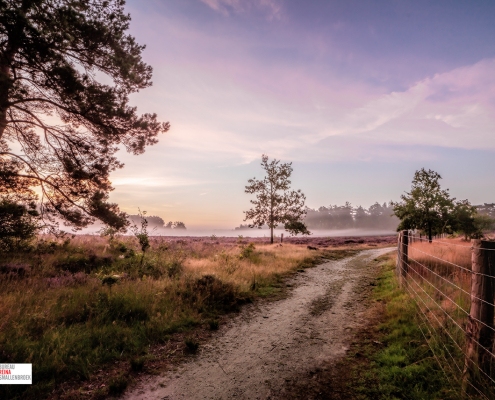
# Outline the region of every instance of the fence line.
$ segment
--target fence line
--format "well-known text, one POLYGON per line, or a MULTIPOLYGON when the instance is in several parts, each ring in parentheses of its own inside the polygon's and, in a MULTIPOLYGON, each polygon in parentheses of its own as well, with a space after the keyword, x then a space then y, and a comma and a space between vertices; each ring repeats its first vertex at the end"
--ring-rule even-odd
MULTIPOLYGON (((415 296, 411 296, 413 300, 416 304, 421 313, 420 317, 428 330, 430 338, 434 338, 437 343, 440 344, 440 341, 437 336, 432 334, 431 330, 429 329, 428 324, 429 323, 433 330, 436 331, 433 325, 428 319, 428 318, 416 300, 415 296)), ((437 361, 439 365, 450 384, 451 384, 450 378, 447 375, 443 366, 430 343, 423 331, 420 325, 418 323, 418 327, 426 341, 434 357, 437 361)), ((450 367, 449 361, 447 359, 443 354, 442 356, 444 360, 445 360, 446 364, 451 370, 453 377, 459 384, 460 391, 462 391, 467 397, 472 398, 472 397, 462 386, 462 382, 459 377, 455 376, 455 374, 450 367)), ((462 370, 459 366, 455 358, 444 343, 441 343, 449 355, 460 374, 462 377, 462 370)), ((470 386, 479 394, 484 398, 490 400, 489 398, 485 396, 482 392, 469 382, 468 381, 469 386, 470 386)), ((406 287, 407 291, 411 294, 411 291, 406 287)))
MULTIPOLYGON (((465 334, 467 335, 467 331, 460 326, 458 322, 453 319, 427 292, 419 285, 415 279, 411 278, 411 280, 415 282, 418 287, 431 299, 434 304, 438 306, 441 311, 465 334)), ((467 354, 463 352, 462 345, 456 341, 450 334, 447 329, 446 332, 448 336, 449 336, 463 354, 467 357, 467 354)), ((490 354, 494 358, 495 356, 492 352, 483 346, 477 341, 475 339, 475 343, 477 344, 490 354)), ((442 325, 442 323, 434 314, 430 308, 423 302, 428 309, 435 317, 435 318, 440 325, 442 325)), ((491 378, 490 376, 486 374, 487 378, 489 378, 495 385, 495 379, 491 378)), ((416 291, 415 290, 415 294, 418 295, 416 291)), ((482 370, 481 372, 485 374, 482 370)), ((410 275, 409 273, 406 274, 410 275)), ((422 301, 421 297, 420 298, 422 301)))
MULTIPOLYGON (((477 295, 470 293, 463 289, 459 286, 438 274, 418 261, 413 259, 409 255, 408 259, 413 261, 417 264, 424 268, 447 283, 458 289, 472 298, 478 300, 491 306, 495 306, 495 304, 483 299, 475 296, 477 295)), ((452 301, 447 295, 442 292, 437 288, 429 281, 425 279, 428 283, 434 287, 434 288, 452 301)), ((487 325, 483 322, 477 319, 477 322, 484 324, 495 332, 494 328, 487 325)), ((459 308, 467 314, 469 314, 469 312, 463 309, 461 306, 457 305, 459 308)), ((487 276, 488 275, 478 274, 479 275, 487 276)), ((413 270, 418 274, 418 271, 413 270)), ((487 277, 494 278, 489 276, 487 277)), ((407 265, 410 266, 410 264, 407 265)), ((428 253, 423 253, 426 254, 428 253)))
POLYGON ((470 398, 495 400, 495 269, 495 243, 491 242, 476 240, 469 246, 443 241, 411 236, 408 231, 401 231, 398 240, 396 273, 402 286, 414 301, 418 309, 418 327, 450 385, 464 398, 470 398))

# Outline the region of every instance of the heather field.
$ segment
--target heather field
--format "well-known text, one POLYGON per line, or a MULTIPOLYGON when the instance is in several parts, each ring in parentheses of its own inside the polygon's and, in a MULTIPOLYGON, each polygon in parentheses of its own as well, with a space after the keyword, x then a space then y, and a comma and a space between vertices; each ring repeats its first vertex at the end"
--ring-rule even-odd
MULTIPOLYGON (((397 245, 397 235, 388 235, 386 236, 361 236, 321 237, 312 236, 300 237, 284 237, 282 242, 288 244, 307 245, 324 248, 338 248, 343 246, 347 247, 352 246, 363 247, 370 246, 368 247, 387 245, 397 245)), ((197 242, 216 244, 235 245, 239 243, 246 243, 250 242, 262 244, 270 244, 270 237, 247 237, 240 235, 236 237, 218 237, 214 235, 210 237, 176 236, 154 237, 153 240, 157 241, 178 242, 182 241, 192 243, 199 243, 197 242)), ((279 235, 274 238, 274 243, 280 243, 281 239, 279 235)))

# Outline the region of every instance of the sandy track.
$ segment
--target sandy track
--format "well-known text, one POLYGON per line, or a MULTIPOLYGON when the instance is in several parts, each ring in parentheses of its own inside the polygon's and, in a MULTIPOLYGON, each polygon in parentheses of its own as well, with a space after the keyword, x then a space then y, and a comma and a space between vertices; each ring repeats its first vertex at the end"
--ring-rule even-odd
POLYGON ((394 249, 387 248, 363 251, 356 256, 342 260, 327 262, 298 275, 290 281, 294 288, 288 298, 278 301, 245 307, 243 311, 228 324, 222 327, 218 335, 202 348, 197 356, 184 364, 181 370, 154 379, 145 386, 135 388, 124 395, 124 399, 156 400, 233 399, 277 399, 286 383, 330 360, 340 358, 345 354, 352 331, 361 325, 365 308, 358 293, 369 284, 373 274, 366 266, 373 259, 394 249))

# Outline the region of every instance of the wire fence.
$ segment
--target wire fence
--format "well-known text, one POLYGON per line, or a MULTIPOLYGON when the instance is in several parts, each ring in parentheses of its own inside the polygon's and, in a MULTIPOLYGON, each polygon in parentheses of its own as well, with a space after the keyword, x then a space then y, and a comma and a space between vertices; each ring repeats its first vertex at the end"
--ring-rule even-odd
POLYGON ((453 390, 459 394, 459 398, 487 399, 491 400, 495 399, 495 331, 494 327, 495 291, 495 242, 479 240, 472 240, 470 244, 442 237, 431 240, 403 231, 399 234, 397 260, 397 273, 402 287, 408 292, 418 308, 418 320, 419 328, 427 344, 453 390))

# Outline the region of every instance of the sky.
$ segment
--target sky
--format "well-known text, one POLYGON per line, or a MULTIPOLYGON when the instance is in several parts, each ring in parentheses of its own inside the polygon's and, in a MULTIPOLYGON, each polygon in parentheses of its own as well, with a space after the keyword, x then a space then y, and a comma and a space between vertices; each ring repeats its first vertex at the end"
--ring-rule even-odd
POLYGON ((131 102, 140 113, 155 112, 161 121, 169 121, 172 128, 141 156, 117 153, 126 166, 110 176, 115 188, 110 197, 126 212, 134 214, 140 209, 169 221, 182 221, 190 228, 233 228, 242 222, 252 196, 243 192, 247 179, 264 177, 260 163, 262 154, 293 164, 292 187, 304 191, 310 208, 349 202, 367 207, 376 202, 397 201, 410 186, 415 171, 422 168, 436 170, 442 177, 441 185, 458 199, 468 199, 474 204, 495 201, 492 173, 495 163, 495 1, 431 1, 237 0, 127 0, 126 9, 132 16, 129 32, 141 44, 146 44, 142 59, 153 67, 153 86, 131 96, 131 102))

